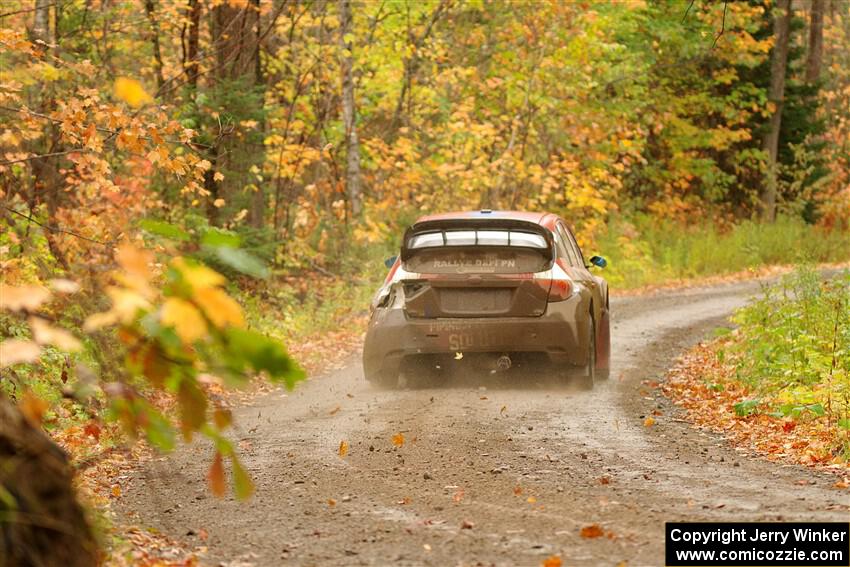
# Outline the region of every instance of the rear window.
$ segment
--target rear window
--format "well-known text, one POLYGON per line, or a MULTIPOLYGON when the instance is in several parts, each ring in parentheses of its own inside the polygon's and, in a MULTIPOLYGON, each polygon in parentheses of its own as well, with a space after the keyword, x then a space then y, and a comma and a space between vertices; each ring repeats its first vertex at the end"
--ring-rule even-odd
POLYGON ((509 230, 460 230, 433 232, 418 234, 411 239, 408 245, 409 249, 419 249, 446 246, 507 246, 540 249, 544 250, 548 248, 545 238, 540 234, 529 232, 509 230))

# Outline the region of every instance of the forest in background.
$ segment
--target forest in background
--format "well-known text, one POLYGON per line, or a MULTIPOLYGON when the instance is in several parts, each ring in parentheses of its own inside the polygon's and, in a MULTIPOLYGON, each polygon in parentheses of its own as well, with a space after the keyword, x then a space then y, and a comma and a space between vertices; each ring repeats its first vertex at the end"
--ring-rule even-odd
POLYGON ((144 435, 156 448, 173 448, 176 435, 205 434, 217 445, 208 480, 216 493, 224 493, 223 462, 229 462, 237 494, 250 495, 251 485, 223 431, 230 425, 229 413, 210 396, 210 388, 244 384, 257 371, 291 385, 304 375, 285 354, 318 334, 360 328, 358 319, 405 227, 422 214, 454 209, 507 208, 556 211, 572 223, 585 249, 609 257, 612 289, 798 261, 842 261, 850 257, 850 4, 842 0, 557 2, 501 2, 481 0, 5 0, 0 7, 0 330, 3 336, 0 400, 13 399, 26 419, 55 430, 85 423, 85 436, 99 438, 106 407, 128 433, 144 435), (166 393, 178 408, 172 424, 168 404, 149 391, 166 393))
MULTIPOLYGON (((14 1, 4 2, 2 21, 2 155, 0 179, 8 235, 34 220, 108 244, 136 231, 140 218, 165 220, 191 231, 217 227, 237 233, 254 254, 278 268, 343 270, 366 244, 397 241, 400 229, 424 212, 488 207, 554 210, 571 221, 585 244, 594 244, 612 220, 649 216, 650 223, 709 224, 725 228, 740 220, 785 215, 824 227, 846 229, 848 218, 848 105, 850 101, 850 18, 845 1, 799 2, 779 18, 790 2, 547 2, 505 3, 480 1, 364 2, 254 0, 14 1), (778 36, 782 58, 771 57, 778 36)), ((111 261, 111 249, 55 230, 46 236, 50 259, 65 269, 111 261)), ((26 243, 11 240, 3 243, 15 257, 26 243)))

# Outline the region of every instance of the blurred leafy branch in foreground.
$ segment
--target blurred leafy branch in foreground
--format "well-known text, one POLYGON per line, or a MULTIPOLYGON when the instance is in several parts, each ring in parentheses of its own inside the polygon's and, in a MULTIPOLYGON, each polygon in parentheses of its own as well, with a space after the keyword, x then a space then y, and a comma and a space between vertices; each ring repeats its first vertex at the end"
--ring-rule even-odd
MULTIPOLYGON (((198 432, 212 440, 216 451, 209 473, 210 488, 219 496, 225 492, 223 459, 230 459, 235 493, 242 498, 249 496, 254 489, 231 444, 222 433, 233 421, 229 410, 216 404, 222 388, 243 386, 256 374, 291 388, 304 377, 304 372, 292 361, 281 343, 247 327, 241 307, 225 289, 227 278, 184 251, 211 254, 235 271, 258 274, 263 264, 238 248, 238 238, 213 229, 196 241, 184 230, 159 222, 145 222, 142 226, 161 243, 159 255, 129 242, 120 245, 116 252, 117 269, 112 272, 104 292, 110 301, 109 309, 88 315, 81 330, 90 337, 115 331, 124 361, 113 376, 95 378, 95 372, 78 370, 67 394, 81 402, 94 395, 109 401, 109 414, 132 439, 141 435, 161 451, 173 449, 178 429, 187 442, 198 432), (174 417, 151 399, 151 393, 163 393, 176 402, 177 413, 174 417)), ((53 322, 43 308, 53 300, 63 301, 65 295, 78 292, 79 286, 70 280, 51 280, 50 288, 39 285, 15 286, 0 284, 0 307, 28 323, 30 337, 5 340, 0 347, 2 367, 37 361, 46 346, 66 352, 81 351, 84 342, 53 322)), ((20 409, 32 422, 39 422, 47 403, 27 391, 20 409)))

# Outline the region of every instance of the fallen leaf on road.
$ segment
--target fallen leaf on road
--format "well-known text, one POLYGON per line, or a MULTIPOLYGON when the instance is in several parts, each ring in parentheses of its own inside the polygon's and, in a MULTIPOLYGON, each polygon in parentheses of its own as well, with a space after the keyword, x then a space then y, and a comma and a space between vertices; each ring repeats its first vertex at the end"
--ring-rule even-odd
POLYGON ((553 555, 543 560, 541 564, 542 567, 562 567, 562 559, 558 555, 553 555))
POLYGON ((337 502, 336 501, 335 499, 331 498, 327 500, 328 505, 331 507, 335 506, 337 502))
POLYGON ((605 485, 611 484, 610 483, 610 479, 607 477, 601 477, 599 480, 600 484, 605 485))
POLYGON ((505 405, 503 405, 500 410, 500 414, 502 414, 506 413, 507 409, 507 406, 505 405))
POLYGON ((461 524, 461 529, 471 529, 474 527, 474 523, 470 521, 466 520, 464 520, 461 524))
POLYGON ((644 420, 644 426, 649 427, 653 426, 656 422, 654 418, 650 416, 644 420))
POLYGON ((514 495, 518 496, 522 494, 523 490, 520 486, 515 486, 513 490, 514 495))
POLYGON ((117 498, 121 496, 121 490, 120 486, 116 484, 111 487, 111 493, 113 497, 117 498))
POLYGON ((458 503, 462 501, 464 496, 464 492, 462 489, 455 492, 452 498, 455 503, 458 503))
POLYGON ((211 492, 216 496, 221 497, 225 494, 226 488, 223 464, 221 454, 217 452, 214 459, 207 476, 211 492))
POLYGON ((530 496, 527 498, 527 502, 531 504, 533 504, 537 502, 537 501, 536 497, 532 496, 530 496))
POLYGON ((341 407, 342 406, 338 405, 336 407, 329 411, 329 415, 334 415, 340 411, 341 407))
POLYGON ((850 487, 850 479, 846 477, 842 480, 836 481, 833 485, 834 488, 843 489, 850 487))
POLYGON ((349 445, 347 441, 344 440, 340 442, 340 443, 338 452, 340 457, 344 457, 348 454, 349 445))
POLYGON ((580 533, 581 537, 591 539, 600 537, 604 535, 604 532, 598 524, 590 524, 592 525, 585 526, 581 528, 580 533))
POLYGON ((392 437, 392 441, 394 445, 400 447, 404 445, 405 441, 404 435, 402 433, 398 433, 392 437))

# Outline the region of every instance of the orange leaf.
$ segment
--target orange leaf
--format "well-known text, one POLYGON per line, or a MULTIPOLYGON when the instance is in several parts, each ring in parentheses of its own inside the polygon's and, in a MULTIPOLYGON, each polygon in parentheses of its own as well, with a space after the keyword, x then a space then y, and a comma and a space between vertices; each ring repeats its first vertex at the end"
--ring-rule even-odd
POLYGON ((208 473, 207 477, 211 491, 216 496, 223 497, 226 491, 226 487, 223 463, 221 454, 217 452, 208 473))
POLYGON ((398 433, 392 437, 392 441, 394 445, 400 447, 404 445, 405 441, 405 439, 402 433, 398 433))
POLYGON ((213 416, 214 423, 215 423, 217 428, 221 430, 227 428, 232 422, 232 412, 228 409, 219 408, 214 411, 213 416))
POLYGON ((101 430, 98 424, 92 422, 87 423, 84 428, 84 433, 89 436, 94 437, 96 441, 99 441, 101 430))
POLYGON ((344 440, 340 442, 338 453, 340 457, 345 457, 347 454, 349 449, 349 445, 347 441, 344 440))
POLYGON ((151 96, 147 93, 142 85, 136 80, 125 77, 119 77, 115 80, 114 87, 114 93, 115 97, 125 102, 131 106, 137 108, 153 100, 151 96))
POLYGON ((653 426, 656 422, 654 418, 650 416, 649 416, 645 418, 644 422, 644 426, 649 427, 653 426))
POLYGON ((598 524, 592 524, 581 528, 580 533, 581 537, 586 538, 597 538, 603 536, 604 532, 598 524))
POLYGON ((515 486, 513 490, 514 495, 518 496, 522 494, 523 490, 520 486, 515 486))
POLYGON ((48 407, 47 402, 36 396, 28 390, 24 395, 18 406, 21 412, 30 424, 34 427, 40 427, 44 414, 48 407))
POLYGON ((562 559, 558 555, 554 555, 545 559, 542 563, 542 567, 562 567, 562 559))
POLYGON ((112 496, 116 498, 120 497, 122 493, 121 489, 119 485, 116 484, 111 487, 111 492, 112 496))

